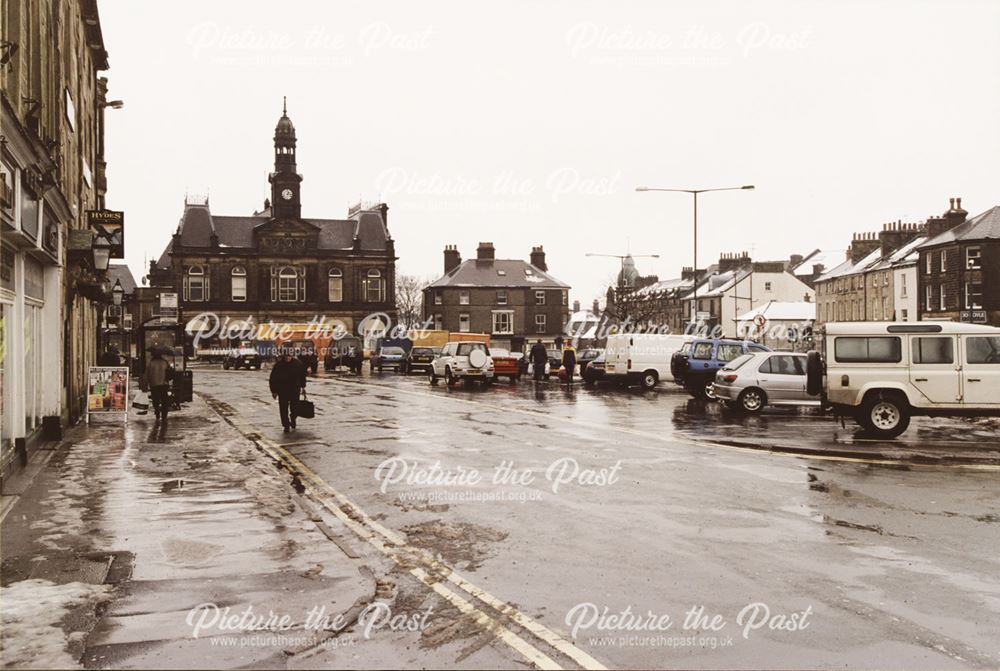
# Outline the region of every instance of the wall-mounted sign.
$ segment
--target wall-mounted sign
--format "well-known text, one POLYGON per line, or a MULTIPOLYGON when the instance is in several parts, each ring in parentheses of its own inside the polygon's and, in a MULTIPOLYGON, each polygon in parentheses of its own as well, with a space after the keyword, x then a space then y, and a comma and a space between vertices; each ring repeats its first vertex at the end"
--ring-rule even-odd
POLYGON ((960 314, 960 321, 970 323, 987 323, 987 314, 985 310, 973 310, 969 311, 962 311, 960 314))
POLYGON ((124 259, 124 212, 107 210, 89 210, 86 212, 88 227, 95 232, 95 245, 102 246, 109 246, 111 250, 110 258, 124 259))
POLYGON ((159 316, 162 323, 177 323, 179 317, 178 300, 178 293, 161 293, 159 296, 160 305, 159 316))

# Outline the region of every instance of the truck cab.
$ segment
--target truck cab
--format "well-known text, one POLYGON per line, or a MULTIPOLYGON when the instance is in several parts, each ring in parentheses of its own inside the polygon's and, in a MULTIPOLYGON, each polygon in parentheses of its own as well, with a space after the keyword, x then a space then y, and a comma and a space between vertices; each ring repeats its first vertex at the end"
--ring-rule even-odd
POLYGON ((811 392, 818 392, 839 414, 852 416, 859 425, 877 438, 893 438, 905 432, 913 415, 958 416, 1000 415, 1000 327, 948 322, 845 322, 826 324, 821 337, 823 350, 809 352, 808 383, 811 392))

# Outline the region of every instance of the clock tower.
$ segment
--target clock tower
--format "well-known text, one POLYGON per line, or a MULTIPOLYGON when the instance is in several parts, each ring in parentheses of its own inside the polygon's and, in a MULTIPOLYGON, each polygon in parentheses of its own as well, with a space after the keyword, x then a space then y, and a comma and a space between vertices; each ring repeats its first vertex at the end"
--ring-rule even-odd
POLYGON ((287 100, 283 104, 283 113, 276 126, 274 135, 275 165, 274 172, 270 173, 272 214, 274 219, 301 219, 300 186, 302 178, 296 171, 296 139, 294 127, 287 114, 287 100))

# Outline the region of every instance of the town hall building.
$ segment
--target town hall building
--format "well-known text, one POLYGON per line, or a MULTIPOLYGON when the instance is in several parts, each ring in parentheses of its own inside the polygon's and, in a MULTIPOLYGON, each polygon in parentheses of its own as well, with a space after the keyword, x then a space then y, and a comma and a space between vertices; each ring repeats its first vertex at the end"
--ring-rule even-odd
POLYGON ((341 323, 349 332, 356 333, 358 323, 371 313, 386 313, 395 324, 394 278, 396 257, 393 240, 387 227, 388 206, 383 203, 352 206, 345 219, 303 218, 301 211, 302 178, 296 167, 296 132, 285 107, 274 132, 274 171, 268 176, 272 193, 262 209, 249 216, 224 216, 211 213, 208 198, 185 198, 184 211, 174 234, 160 258, 150 264, 149 277, 152 288, 177 293, 182 317, 188 320, 206 311, 234 321, 251 320, 259 324, 305 323, 322 316, 329 323, 341 323))

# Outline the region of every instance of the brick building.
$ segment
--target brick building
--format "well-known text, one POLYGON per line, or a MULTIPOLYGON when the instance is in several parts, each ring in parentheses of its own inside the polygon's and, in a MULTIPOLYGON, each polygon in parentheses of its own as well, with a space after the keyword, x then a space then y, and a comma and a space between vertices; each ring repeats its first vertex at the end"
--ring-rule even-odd
POLYGON ((396 315, 394 292, 396 255, 387 226, 387 204, 358 205, 350 209, 346 219, 302 218, 300 190, 302 179, 296 170, 296 132, 285 109, 277 124, 274 135, 275 167, 269 178, 272 192, 263 209, 248 216, 223 216, 212 214, 208 199, 185 198, 183 216, 160 259, 151 263, 149 279, 152 289, 177 291, 182 317, 189 320, 202 313, 212 313, 225 320, 263 324, 306 323, 315 318, 325 318, 327 324, 340 324, 353 334, 362 318, 375 313, 385 313, 394 323, 396 315))
POLYGON ((492 343, 520 352, 527 342, 539 338, 548 343, 563 335, 569 317, 568 286, 548 273, 544 250, 541 246, 532 248, 529 262, 517 259, 496 259, 492 242, 480 242, 476 258, 463 261, 456 247, 449 245, 444 249, 444 274, 424 289, 424 316, 435 328, 461 332, 491 333, 492 343))
POLYGON ((951 200, 951 208, 941 216, 927 219, 927 240, 919 246, 916 268, 920 319, 948 319, 957 321, 1000 325, 1000 206, 996 206, 969 220, 959 198, 951 200))
POLYGON ((0 148, 0 350, 6 354, 0 360, 0 467, 7 467, 15 455, 25 460, 45 417, 72 423, 85 411, 87 370, 95 362, 99 306, 107 297, 103 277, 83 255, 70 257, 68 241, 88 238, 87 210, 103 208, 106 188, 103 138, 107 80, 97 75, 109 67, 96 0, 8 0, 0 5, 2 74, 2 138, 0 148))

